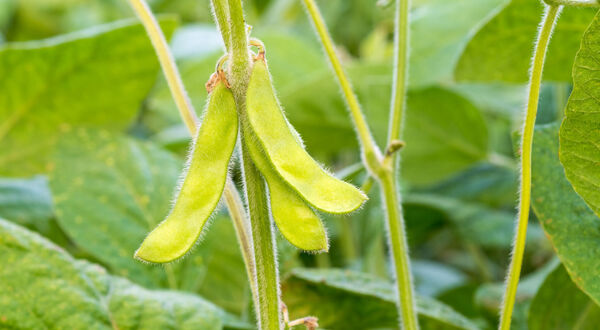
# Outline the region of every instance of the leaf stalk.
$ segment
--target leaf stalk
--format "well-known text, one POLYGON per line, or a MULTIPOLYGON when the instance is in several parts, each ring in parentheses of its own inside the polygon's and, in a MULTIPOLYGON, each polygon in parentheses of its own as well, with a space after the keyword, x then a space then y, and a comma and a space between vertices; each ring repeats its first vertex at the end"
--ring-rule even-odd
POLYGON ((521 172, 519 196, 519 202, 516 233, 512 253, 512 259, 508 271, 505 292, 501 312, 499 329, 504 330, 510 329, 513 309, 522 266, 531 201, 531 176, 532 148, 534 129, 537 111, 545 57, 552 32, 562 7, 556 5, 547 6, 542 20, 534 51, 533 60, 531 66, 528 98, 525 115, 525 119, 521 139, 521 158, 520 162, 521 172))

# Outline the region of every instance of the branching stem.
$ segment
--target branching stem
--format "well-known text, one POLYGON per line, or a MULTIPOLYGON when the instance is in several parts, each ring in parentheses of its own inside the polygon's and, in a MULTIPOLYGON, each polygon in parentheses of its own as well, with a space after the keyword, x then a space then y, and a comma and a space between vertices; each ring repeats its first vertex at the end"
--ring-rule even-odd
POLYGON ((396 283, 397 298, 401 327, 406 330, 418 329, 418 327, 410 265, 403 215, 401 207, 401 197, 397 184, 397 178, 399 171, 398 152, 402 144, 400 139, 404 114, 408 63, 409 21, 409 0, 396 0, 395 46, 395 67, 392 102, 390 114, 390 127, 388 148, 389 152, 384 158, 373 138, 358 101, 336 53, 333 42, 328 32, 324 21, 314 0, 303 0, 340 85, 351 115, 358 138, 362 148, 363 163, 373 177, 375 177, 381 186, 385 204, 388 233, 388 240, 396 283))

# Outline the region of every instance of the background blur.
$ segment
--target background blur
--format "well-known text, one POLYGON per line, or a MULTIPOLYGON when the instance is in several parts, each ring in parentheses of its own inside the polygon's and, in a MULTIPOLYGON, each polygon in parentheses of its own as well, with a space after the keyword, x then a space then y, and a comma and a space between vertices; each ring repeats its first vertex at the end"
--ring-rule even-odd
MULTIPOLYGON (((0 0, 0 218, 6 219, 0 227, 0 312, 17 307, 32 329, 39 310, 52 310, 60 321, 60 310, 91 311, 81 324, 106 323, 105 315, 82 292, 93 292, 92 298, 116 290, 108 305, 117 317, 132 323, 153 316, 156 328, 171 316, 177 326, 251 328, 253 320, 249 288, 232 225, 225 210, 215 217, 192 254, 167 268, 142 264, 131 257, 143 238, 167 213, 190 138, 173 102, 150 45, 125 0, 0 0), (93 286, 79 278, 93 278, 93 286)), ((410 83, 401 181, 416 290, 422 297, 418 306, 436 306, 440 315, 421 314, 424 329, 495 328, 512 238, 517 183, 515 133, 521 122, 529 62, 537 25, 543 6, 533 0, 413 0, 412 5, 410 83)), ((330 254, 302 254, 278 236, 283 295, 293 317, 316 315, 325 329, 391 328, 397 323, 387 265, 384 221, 377 189, 371 189, 366 207, 346 217, 324 216, 331 243, 330 254)), ((270 70, 281 102, 289 118, 303 138, 310 153, 329 168, 360 186, 366 178, 359 162, 358 145, 338 87, 299 0, 248 0, 243 2, 253 35, 265 42, 270 70)), ((392 60, 393 0, 320 0, 319 4, 380 147, 385 140, 391 87, 392 60)), ((223 50, 222 43, 214 25, 207 0, 149 0, 168 37, 190 96, 200 115, 207 96, 204 86, 223 50)), ((538 118, 539 124, 559 121, 570 91, 570 72, 581 34, 594 15, 593 9, 569 9, 563 14, 550 47, 538 118)), ((553 249, 532 214, 514 329, 526 329, 526 314, 534 294, 556 264, 553 249)))

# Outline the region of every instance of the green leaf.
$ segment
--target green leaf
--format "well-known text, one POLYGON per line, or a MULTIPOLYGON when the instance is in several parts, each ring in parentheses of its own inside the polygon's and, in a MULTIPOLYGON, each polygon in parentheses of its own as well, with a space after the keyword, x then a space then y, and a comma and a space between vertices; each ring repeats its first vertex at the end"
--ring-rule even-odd
POLYGON ((134 284, 125 279, 107 274, 102 267, 82 261, 75 260, 59 247, 39 236, 11 223, 0 219, 0 262, 3 266, 0 270, 0 289, 3 293, 0 297, 0 328, 27 329, 49 328, 58 329, 151 329, 166 328, 189 329, 221 329, 221 318, 224 313, 210 303, 197 296, 171 291, 158 291, 148 290, 134 284))
POLYGON ((421 87, 431 85, 437 82, 452 81, 453 69, 467 43, 480 27, 488 21, 510 1, 508 0, 456 0, 452 1, 438 0, 428 0, 421 4, 411 13, 410 64, 409 84, 411 88, 421 87))
MULTIPOLYGON (((540 19, 543 12, 543 5, 541 1, 521 0, 513 0, 508 6, 481 29, 473 38, 467 46, 458 63, 455 72, 456 80, 527 82, 532 49, 540 19)), ((570 8, 567 5, 558 21, 549 46, 544 72, 544 79, 556 81, 571 81, 570 72, 575 54, 578 48, 581 35, 593 17, 595 10, 588 8, 570 8)))
MULTIPOLYGON (((58 222, 72 240, 81 248, 109 266, 112 272, 124 276, 147 286, 164 286, 166 281, 165 268, 148 266, 133 259, 133 254, 146 235, 166 216, 182 163, 170 154, 151 145, 105 131, 87 130, 80 128, 60 138, 57 147, 53 169, 50 175, 50 185, 53 195, 58 222)), ((194 261, 195 257, 191 256, 186 261, 194 261)), ((183 266, 183 262, 175 266, 183 266)))
POLYGON ((530 306, 528 324, 530 330, 546 330, 577 329, 582 330, 587 329, 591 330, 596 329, 600 321, 600 308, 573 283, 563 265, 558 265, 548 276, 539 289, 530 306))
POLYGON ((509 248, 512 241, 514 221, 514 214, 509 212, 495 210, 478 204, 462 202, 458 200, 437 195, 427 194, 410 194, 404 197, 404 203, 428 206, 441 211, 454 226, 455 229, 464 240, 486 247, 495 248, 509 248))
MULTIPOLYGON (((74 126, 101 127, 112 130, 123 130, 130 125, 156 78, 158 70, 158 63, 152 47, 142 26, 129 20, 106 25, 76 33, 36 42, 6 45, 0 52, 0 117, 4 119, 0 123, 0 175, 28 175, 49 170, 51 166, 47 162, 59 133, 71 130, 74 126)), ((162 20, 163 28, 169 35, 176 25, 174 20, 162 20)))
MULTIPOLYGON (((396 294, 391 283, 370 275, 337 269, 318 270, 304 269, 294 269, 282 286, 283 299, 289 309, 291 318, 312 315, 318 317, 320 326, 325 328, 346 329, 361 329, 397 326, 396 294)), ((423 297, 417 297, 417 306, 420 324, 423 329, 478 329, 475 324, 449 307, 431 298, 423 297)))
POLYGON ((22 226, 39 229, 47 227, 49 221, 53 218, 52 199, 46 178, 42 176, 36 176, 30 179, 0 178, 0 218, 8 219, 22 226))
POLYGON ((600 169, 598 165, 600 158, 600 135, 598 131, 600 124, 600 118, 598 111, 600 92, 600 57, 598 53, 600 49, 600 16, 596 16, 585 33, 573 67, 573 90, 566 107, 564 119, 559 132, 560 145, 559 152, 560 160, 565 169, 566 176, 575 190, 586 202, 596 214, 600 216, 600 169))
POLYGON ((543 228, 553 245, 559 258, 565 266, 575 284, 590 296, 596 303, 600 302, 600 251, 598 247, 600 239, 599 219, 573 189, 566 178, 558 157, 558 124, 538 126, 534 134, 532 185, 532 206, 543 228))

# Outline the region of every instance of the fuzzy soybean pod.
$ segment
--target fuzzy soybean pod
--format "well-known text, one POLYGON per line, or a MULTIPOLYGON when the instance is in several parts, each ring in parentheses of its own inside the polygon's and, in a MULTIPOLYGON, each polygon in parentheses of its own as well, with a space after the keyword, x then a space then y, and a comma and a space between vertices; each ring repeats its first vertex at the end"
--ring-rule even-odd
POLYGON ((135 254, 136 258, 149 262, 160 263, 170 262, 186 254, 193 246, 199 237, 204 225, 216 207, 222 195, 227 176, 229 162, 236 143, 238 128, 238 122, 236 108, 232 92, 221 82, 217 82, 212 92, 200 127, 198 131, 190 157, 188 169, 172 210, 165 220, 158 225, 146 238, 135 254))
POLYGON ((247 91, 247 114, 250 125, 267 158, 284 181, 292 187, 306 201, 317 209, 324 212, 338 214, 351 212, 360 207, 367 198, 360 190, 350 184, 336 178, 323 169, 307 152, 304 148, 288 122, 280 106, 271 83, 270 77, 264 58, 260 58, 254 63, 247 91))
POLYGON ((267 184, 269 192, 271 211, 273 219, 279 230, 286 239, 295 246, 303 250, 312 251, 328 251, 328 245, 327 234, 323 224, 317 215, 305 202, 298 194, 287 185, 277 173, 266 158, 253 133, 247 125, 244 129, 244 140, 250 155, 254 163, 261 173, 267 184))

